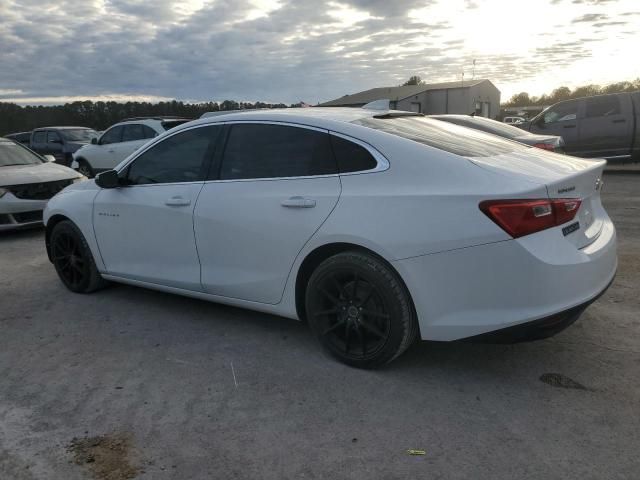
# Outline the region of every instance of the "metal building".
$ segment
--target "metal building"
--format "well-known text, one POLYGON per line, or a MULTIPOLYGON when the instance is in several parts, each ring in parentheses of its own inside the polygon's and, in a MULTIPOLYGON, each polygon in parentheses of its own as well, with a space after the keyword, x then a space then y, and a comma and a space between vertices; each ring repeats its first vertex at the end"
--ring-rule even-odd
POLYGON ((500 111, 500 92, 491 81, 484 79, 428 84, 376 88, 349 95, 320 104, 327 107, 335 106, 360 107, 375 100, 390 99, 390 108, 399 110, 412 111, 428 114, 474 114, 490 118, 496 118, 500 111))

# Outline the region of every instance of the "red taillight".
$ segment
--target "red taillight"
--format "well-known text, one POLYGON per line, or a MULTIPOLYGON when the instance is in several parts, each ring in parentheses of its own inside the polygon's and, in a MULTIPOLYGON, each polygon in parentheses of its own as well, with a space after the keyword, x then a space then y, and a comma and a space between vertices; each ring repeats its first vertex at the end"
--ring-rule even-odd
POLYGON ((543 143, 538 143, 533 145, 534 147, 542 149, 549 151, 554 151, 555 147, 551 144, 543 143))
POLYGON ((516 199, 512 200, 490 200, 481 202, 479 207, 487 216, 510 235, 515 238, 520 237, 566 223, 574 218, 581 204, 581 199, 557 199, 547 200, 543 199, 523 200, 516 199))

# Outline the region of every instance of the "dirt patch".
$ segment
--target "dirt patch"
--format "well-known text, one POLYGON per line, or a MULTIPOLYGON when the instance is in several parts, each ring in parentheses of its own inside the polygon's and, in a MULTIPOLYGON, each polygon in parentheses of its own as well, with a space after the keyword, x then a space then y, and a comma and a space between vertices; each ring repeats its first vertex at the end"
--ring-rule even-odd
POLYGON ((131 439, 128 434, 108 434, 92 437, 74 438, 68 446, 68 451, 72 453, 76 464, 86 466, 94 478, 101 480, 122 480, 133 479, 140 470, 132 464, 130 459, 131 439))
POLYGON ((554 387, 565 388, 570 389, 589 390, 585 386, 562 374, 556 373, 545 373, 540 376, 540 379, 542 382, 554 387))

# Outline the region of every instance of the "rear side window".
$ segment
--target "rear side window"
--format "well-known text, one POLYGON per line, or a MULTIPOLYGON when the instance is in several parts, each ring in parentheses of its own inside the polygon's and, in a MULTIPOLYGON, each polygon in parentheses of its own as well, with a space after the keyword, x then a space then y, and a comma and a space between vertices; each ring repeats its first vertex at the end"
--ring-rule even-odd
POLYGON ((308 176, 332 174, 337 173, 337 165, 331 149, 329 134, 304 128, 269 124, 234 124, 231 128, 226 146, 220 174, 220 179, 251 179, 308 176))
POLYGON ((377 166, 377 162, 368 150, 361 146, 353 142, 331 134, 330 138, 333 150, 338 166, 340 173, 364 171, 373 169, 377 166))
POLYGON ((124 126, 124 130, 122 136, 122 142, 133 141, 145 139, 145 133, 143 127, 143 125, 139 124, 128 124, 124 126))
POLYGON ((618 96, 612 95, 606 96, 598 96, 585 99, 586 103, 586 107, 585 116, 588 118, 614 115, 621 113, 620 100, 618 96))
POLYGON ((529 148, 517 143, 497 137, 497 136, 447 123, 442 121, 415 116, 405 117, 371 118, 357 120, 353 123, 379 130, 457 155, 469 157, 481 157, 497 155, 520 150, 525 150, 529 148))
POLYGON ((115 126, 107 131, 100 139, 100 144, 106 145, 107 144, 117 143, 121 142, 121 139, 123 130, 123 126, 115 126))
POLYGON ((203 169, 206 159, 211 156, 214 144, 223 126, 208 126, 188 130, 169 137, 155 145, 135 159, 128 169, 127 176, 128 184, 133 185, 164 183, 191 182, 203 180, 203 169))
POLYGON ((46 132, 44 131, 38 131, 33 134, 33 143, 45 143, 46 139, 46 132))

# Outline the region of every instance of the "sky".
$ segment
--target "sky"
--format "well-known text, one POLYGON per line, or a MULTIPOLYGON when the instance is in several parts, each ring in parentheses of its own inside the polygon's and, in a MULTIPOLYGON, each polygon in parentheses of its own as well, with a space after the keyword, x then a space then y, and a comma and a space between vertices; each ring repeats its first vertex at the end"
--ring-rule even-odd
POLYGON ((214 101, 231 100, 294 103, 301 101, 313 104, 374 87, 399 85, 414 74, 429 83, 474 78, 488 78, 502 91, 502 101, 523 90, 535 96, 563 85, 573 87, 592 83, 603 84, 640 78, 640 0, 340 0, 325 2, 309 0, 0 0, 0 100, 26 104, 59 104, 75 100, 214 101))

